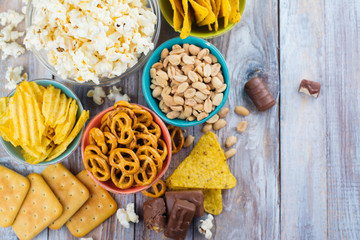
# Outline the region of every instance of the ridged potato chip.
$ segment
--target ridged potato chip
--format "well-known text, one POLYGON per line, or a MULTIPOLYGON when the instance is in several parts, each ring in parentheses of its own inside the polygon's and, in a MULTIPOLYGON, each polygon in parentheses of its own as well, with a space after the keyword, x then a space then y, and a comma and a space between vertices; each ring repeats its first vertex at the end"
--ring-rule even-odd
POLYGON ((166 183, 169 188, 189 188, 212 189, 229 189, 235 187, 236 183, 236 179, 231 173, 227 164, 224 153, 215 137, 215 133, 209 132, 202 136, 190 154, 177 168, 170 177, 167 178, 166 183))
POLYGON ((12 143, 15 147, 21 146, 24 159, 31 164, 36 164, 50 158, 54 159, 63 153, 69 145, 79 133, 89 116, 89 112, 84 110, 75 126, 78 107, 76 100, 68 97, 58 89, 50 85, 46 88, 37 84, 36 82, 29 82, 25 81, 18 85, 13 96, 8 98, 0 98, 0 135, 4 140, 12 143))
POLYGON ((88 119, 89 117, 89 111, 83 111, 78 121, 75 126, 72 130, 70 134, 60 145, 56 146, 54 150, 50 153, 47 160, 45 161, 50 161, 61 155, 67 148, 68 146, 75 138, 81 130, 84 125, 88 119))

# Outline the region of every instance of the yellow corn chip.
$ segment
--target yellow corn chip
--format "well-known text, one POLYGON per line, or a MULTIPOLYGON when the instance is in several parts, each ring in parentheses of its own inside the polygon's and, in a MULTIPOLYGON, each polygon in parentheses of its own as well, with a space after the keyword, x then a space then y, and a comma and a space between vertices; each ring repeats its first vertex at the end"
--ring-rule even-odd
POLYGON ((191 29, 191 25, 192 23, 191 18, 191 14, 190 9, 188 5, 188 0, 182 0, 184 12, 185 14, 182 28, 180 36, 181 39, 184 39, 190 35, 191 29))
POLYGON ((198 26, 202 26, 209 25, 215 22, 216 20, 216 18, 214 12, 212 11, 212 7, 209 1, 205 0, 196 0, 197 3, 202 6, 208 9, 209 13, 204 20, 198 23, 198 26))
POLYGON ((70 134, 60 145, 56 146, 54 150, 50 153, 46 161, 50 161, 61 155, 67 148, 75 138, 81 130, 84 125, 89 117, 89 111, 85 111, 85 109, 81 114, 81 115, 78 121, 75 126, 72 130, 70 134))
POLYGON ((241 17, 239 9, 239 0, 229 0, 230 6, 231 6, 231 10, 229 16, 229 20, 233 23, 238 23, 240 21, 241 17))
POLYGON ((59 144, 64 141, 69 134, 75 124, 78 107, 77 103, 75 99, 73 99, 70 105, 69 112, 67 115, 67 119, 66 120, 63 124, 59 125, 56 126, 55 131, 55 135, 53 138, 53 140, 55 144, 59 144))
POLYGON ((181 187, 182 188, 219 189, 229 189, 235 187, 236 183, 236 179, 231 173, 228 167, 224 153, 215 137, 214 133, 208 132, 202 136, 190 154, 178 167, 166 181, 167 185, 171 188, 181 187))
POLYGON ((231 10, 231 6, 229 2, 229 0, 222 0, 221 4, 221 8, 219 13, 219 17, 224 17, 224 26, 225 28, 228 24, 230 14, 231 10))
POLYGON ((205 7, 202 6, 193 0, 189 0, 190 3, 194 11, 195 19, 196 19, 196 23, 198 23, 204 20, 209 13, 209 10, 205 7))
POLYGON ((178 12, 182 17, 182 19, 185 15, 184 8, 183 10, 182 0, 170 0, 173 1, 176 8, 178 12))
POLYGON ((9 99, 8 97, 3 97, 1 98, 0 99, 0 116, 5 113, 8 103, 9 99))
MULTIPOLYGON (((174 29, 175 31, 179 31, 181 28, 181 27, 183 20, 183 14, 180 14, 180 12, 176 6, 174 2, 178 0, 170 0, 171 6, 172 4, 173 14, 173 19, 174 29)), ((182 6, 181 7, 182 9, 182 6)))
POLYGON ((222 196, 221 189, 204 189, 203 192, 205 197, 204 202, 204 208, 206 212, 211 214, 214 215, 219 215, 222 211, 222 196))

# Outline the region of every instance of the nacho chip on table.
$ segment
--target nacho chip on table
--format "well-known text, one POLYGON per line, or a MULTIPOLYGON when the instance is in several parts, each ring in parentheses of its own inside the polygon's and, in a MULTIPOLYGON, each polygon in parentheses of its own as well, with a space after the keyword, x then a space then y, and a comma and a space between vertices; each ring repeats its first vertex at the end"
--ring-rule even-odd
POLYGON ((209 13, 204 20, 199 23, 198 22, 198 26, 203 26, 212 24, 216 21, 216 17, 214 13, 211 5, 210 0, 197 0, 197 3, 204 7, 208 9, 209 13))
POLYGON ((236 184, 236 179, 231 173, 227 164, 223 149, 220 146, 215 137, 215 133, 209 132, 202 136, 190 154, 178 167, 166 181, 169 188, 189 188, 212 189, 227 189, 234 188, 236 184))
POLYGON ((206 212, 211 214, 214 215, 219 215, 222 211, 222 194, 221 189, 204 189, 203 192, 205 197, 204 202, 204 208, 206 212))
POLYGON ((231 10, 231 6, 229 0, 222 0, 221 4, 220 8, 221 7, 219 14, 219 17, 224 17, 224 26, 225 28, 228 24, 231 10))

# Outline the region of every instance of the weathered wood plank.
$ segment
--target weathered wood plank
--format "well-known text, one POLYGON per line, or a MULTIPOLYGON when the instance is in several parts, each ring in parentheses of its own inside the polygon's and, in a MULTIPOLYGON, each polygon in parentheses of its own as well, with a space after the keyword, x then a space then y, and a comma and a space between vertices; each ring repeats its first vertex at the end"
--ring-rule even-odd
POLYGON ((327 221, 328 239, 360 239, 360 128, 360 111, 359 107, 360 103, 360 86, 358 72, 360 65, 360 2, 355 0, 345 0, 343 1, 324 1, 325 18, 324 33, 326 56, 324 76, 326 77, 326 84, 323 92, 326 99, 327 153, 327 208, 328 216, 327 221))
MULTIPOLYGON (((324 1, 288 1, 280 0, 280 57, 281 63, 280 67, 281 85, 281 139, 281 239, 327 239, 327 233, 327 164, 327 131, 326 118, 333 118, 326 106, 329 88, 325 65, 327 52, 325 41, 326 36, 324 30, 325 17, 324 1), (322 93, 318 99, 313 98, 297 93, 298 85, 303 78, 321 82, 323 86, 322 93)), ((330 5, 336 1, 328 1, 330 5)))

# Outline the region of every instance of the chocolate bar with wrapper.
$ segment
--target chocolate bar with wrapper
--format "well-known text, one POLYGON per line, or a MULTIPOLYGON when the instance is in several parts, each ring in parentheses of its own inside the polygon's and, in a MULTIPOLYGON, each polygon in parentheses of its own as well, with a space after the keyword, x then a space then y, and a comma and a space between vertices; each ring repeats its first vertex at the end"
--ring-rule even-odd
POLYGON ((174 204, 177 199, 186 200, 196 205, 196 210, 195 215, 199 217, 202 217, 204 213, 204 195, 202 191, 203 190, 191 190, 187 191, 174 191, 166 192, 165 195, 165 199, 168 212, 169 215, 174 204))
POLYGON ((165 202, 163 198, 156 198, 144 202, 143 205, 143 215, 145 224, 148 229, 151 229, 157 231, 155 232, 160 232, 164 230, 165 229, 166 221, 166 209, 165 202))

